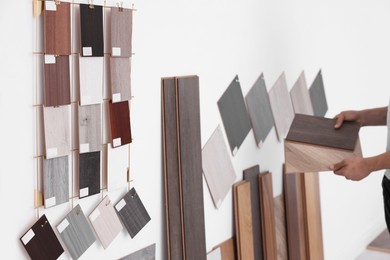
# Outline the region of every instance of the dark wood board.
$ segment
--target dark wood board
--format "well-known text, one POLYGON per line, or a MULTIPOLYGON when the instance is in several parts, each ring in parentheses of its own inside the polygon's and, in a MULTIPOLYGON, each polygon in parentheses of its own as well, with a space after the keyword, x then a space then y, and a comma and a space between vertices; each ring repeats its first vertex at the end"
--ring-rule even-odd
POLYGON ((328 111, 328 107, 327 102, 324 86, 321 69, 317 75, 312 84, 309 90, 311 100, 313 107, 314 115, 317 116, 325 116, 326 112, 328 111))
POLYGON ((113 147, 116 147, 131 143, 132 141, 130 123, 130 116, 129 105, 128 101, 113 103, 110 101, 109 105, 110 119, 112 142, 113 147), (116 140, 120 140, 117 143, 116 140))
POLYGON ((103 11, 102 6, 94 5, 92 9, 88 4, 80 4, 80 14, 81 36, 81 48, 82 46, 81 55, 84 56, 103 57, 104 55, 103 25, 103 11), (85 48, 90 48, 88 47, 92 48, 90 54, 92 55, 89 55, 85 48))
POLYGON ((80 188, 79 194, 79 198, 95 195, 100 193, 100 151, 95 152, 85 153, 79 155, 79 190, 80 188))

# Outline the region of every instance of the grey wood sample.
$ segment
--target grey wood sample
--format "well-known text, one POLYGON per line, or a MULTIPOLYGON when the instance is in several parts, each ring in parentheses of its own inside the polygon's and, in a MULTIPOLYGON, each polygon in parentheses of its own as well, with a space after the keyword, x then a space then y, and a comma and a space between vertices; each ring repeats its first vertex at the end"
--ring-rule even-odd
POLYGON ((98 152, 84 153, 79 155, 79 198, 95 195, 100 193, 100 175, 101 177, 100 168, 101 163, 100 156, 100 151, 96 151, 98 152))
POLYGON ((67 249, 73 259, 78 259, 96 240, 96 238, 91 227, 80 206, 80 205, 75 206, 60 223, 57 227, 59 233, 61 238, 67 249))
POLYGON ((306 80, 304 72, 302 72, 299 77, 290 91, 290 95, 294 110, 295 114, 301 114, 312 115, 314 114, 310 96, 309 91, 307 87, 306 80))
POLYGON ((310 87, 309 91, 313 107, 314 115, 324 117, 328 109, 327 101, 324 86, 322 75, 322 71, 320 70, 317 75, 310 87))
POLYGON ((126 57, 130 57, 132 54, 132 9, 127 9, 111 8, 111 46, 112 44, 111 55, 113 56, 126 57))
POLYGON ((79 112, 79 149, 80 153, 84 153, 91 152, 101 151, 102 132, 101 127, 102 129, 102 117, 101 104, 96 104, 98 105, 93 105, 79 106, 78 110, 79 112))
POLYGON ((70 151, 70 130, 69 105, 65 106, 55 107, 44 107, 44 129, 45 141, 46 157, 47 159, 69 155, 70 151))
POLYGON ((118 215, 132 239, 138 234, 138 233, 151 219, 143 204, 134 188, 132 188, 115 206, 116 212, 117 210, 118 215))
POLYGON ((69 201, 69 171, 68 156, 61 157, 50 159, 44 159, 44 171, 43 176, 44 192, 43 190, 45 208, 47 208, 61 204, 69 201))
POLYGON ((218 105, 219 109, 227 136, 232 153, 234 156, 252 127, 251 125, 248 113, 246 109, 245 103, 238 76, 236 76, 218 101, 218 105))
POLYGON ((121 231, 122 231, 123 227, 113 206, 108 196, 106 196, 92 212, 89 216, 89 219, 101 243, 106 250, 121 231))
POLYGON ((263 74, 262 73, 253 86, 249 91, 245 98, 249 114, 257 145, 260 146, 264 141, 268 135, 274 125, 274 120, 269 99, 269 96, 267 91, 263 74))
POLYGON ((110 76, 111 80, 112 100, 113 103, 122 101, 131 100, 131 69, 130 58, 114 58, 110 57, 110 76))
POLYGON ((281 141, 284 139, 289 129, 294 117, 294 112, 287 86, 285 75, 286 74, 282 73, 273 86, 269 92, 269 97, 272 110, 274 118, 278 140, 281 141))
POLYGON ((155 258, 156 244, 152 244, 131 254, 122 258, 119 259, 121 260, 155 260, 155 258))
POLYGON ((231 188, 235 181, 236 177, 229 153, 226 146, 221 127, 219 125, 205 145, 202 150, 202 160, 203 172, 205 176, 215 207, 218 208, 221 206, 222 202, 231 188))

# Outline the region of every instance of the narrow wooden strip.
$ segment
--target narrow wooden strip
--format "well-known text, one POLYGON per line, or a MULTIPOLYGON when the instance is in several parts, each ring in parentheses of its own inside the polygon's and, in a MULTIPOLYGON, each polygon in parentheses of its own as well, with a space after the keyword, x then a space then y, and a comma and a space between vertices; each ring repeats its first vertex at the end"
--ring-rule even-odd
POLYGON ((274 199, 275 223, 276 227, 276 231, 277 251, 277 259, 280 260, 288 260, 289 258, 288 252, 287 233, 286 229, 285 208, 284 195, 283 193, 275 198, 274 199))

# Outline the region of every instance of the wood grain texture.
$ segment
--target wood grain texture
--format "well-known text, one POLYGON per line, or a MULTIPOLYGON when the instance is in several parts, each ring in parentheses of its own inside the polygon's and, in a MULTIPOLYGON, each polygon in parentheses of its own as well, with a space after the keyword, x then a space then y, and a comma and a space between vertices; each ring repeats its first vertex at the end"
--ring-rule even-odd
POLYGON ((100 180, 101 173, 100 168, 101 170, 101 162, 100 151, 95 152, 85 153, 79 155, 79 198, 95 195, 100 193, 100 186, 101 178, 100 180))
POLYGON ((129 255, 125 257, 118 259, 121 260, 155 260, 155 258, 156 244, 152 244, 129 255))
POLYGON ((117 148, 112 148, 110 143, 108 144, 107 157, 107 183, 108 191, 112 191, 127 185, 127 175, 129 164, 129 145, 122 146, 117 148))
POLYGON ((302 72, 290 91, 290 95, 295 114, 299 114, 314 115, 313 107, 312 105, 310 96, 306 81, 305 73, 302 70, 302 72))
POLYGON ((21 242, 29 255, 31 259, 38 260, 57 259, 65 252, 54 232, 51 225, 44 214, 39 219, 20 239, 21 242), (33 233, 33 236, 28 236, 33 233))
POLYGON ((235 260, 237 259, 236 246, 235 239, 233 238, 231 238, 223 242, 214 248, 215 249, 219 248, 221 252, 221 259, 224 260, 235 260))
POLYGON ((44 161, 44 176, 43 180, 44 190, 44 202, 45 208, 47 208, 61 204, 69 201, 69 173, 68 156, 58 157, 60 158, 46 159, 44 161))
POLYGON ((248 111, 250 118, 251 123, 254 133, 256 142, 259 147, 265 140, 274 125, 274 120, 269 99, 269 96, 267 91, 263 74, 262 73, 253 86, 249 91, 245 98, 248 111))
POLYGON ((162 118, 163 160, 163 164, 165 191, 165 201, 167 240, 167 247, 168 259, 173 260, 180 260, 184 258, 183 251, 184 243, 182 233, 182 228, 181 193, 181 189, 179 177, 178 158, 178 144, 177 121, 176 92, 176 87, 175 78, 164 78, 161 80, 162 106, 162 118))
POLYGON ((56 226, 61 238, 67 249, 73 259, 77 259, 97 240, 90 225, 85 216, 83 211, 79 205, 75 206, 60 223, 60 224, 56 226))
POLYGON ((102 113, 101 109, 102 109, 100 104, 96 105, 79 106, 78 110, 79 112, 78 116, 79 126, 79 149, 80 153, 101 151, 102 143, 101 145, 102 137, 102 113))
POLYGON ((105 197, 99 204, 92 212, 89 216, 89 219, 103 247, 107 249, 109 246, 118 235, 122 231, 123 227, 110 200, 108 196, 105 197))
POLYGON ((112 102, 117 102, 129 100, 131 99, 131 67, 130 58, 114 58, 110 57, 110 74, 111 84, 112 98, 112 102))
POLYGON ((278 140, 281 141, 284 139, 288 132, 291 124, 294 118, 294 112, 290 96, 288 92, 286 80, 284 72, 282 73, 273 86, 269 92, 269 96, 270 102, 275 124, 278 140))
POLYGON ((190 76, 176 78, 177 94, 177 105, 179 144, 179 173, 181 177, 183 222, 185 247, 185 259, 189 259, 206 260, 206 255, 205 226, 204 215, 203 189, 202 166, 202 157, 200 127, 199 80, 198 76, 190 76))
POLYGON ((252 223, 251 197, 251 184, 247 181, 242 181, 234 185, 234 194, 235 198, 234 200, 235 204, 234 205, 237 216, 235 228, 237 237, 237 241, 236 241, 239 254, 237 259, 248 260, 253 260, 254 258, 253 228, 252 223))
POLYGON ((110 118, 111 134, 113 142, 113 147, 123 146, 132 142, 131 132, 130 125, 130 117, 129 104, 127 100, 122 102, 114 103, 110 102, 109 105, 110 118), (116 144, 115 140, 120 140, 120 142, 116 144))
POLYGON ((202 150, 202 160, 203 172, 205 176, 215 207, 218 208, 220 207, 224 199, 235 181, 236 177, 232 162, 223 136, 222 130, 219 125, 214 131, 212 135, 206 143, 202 150))
POLYGON ((263 241, 261 225, 261 218, 260 205, 259 188, 259 184, 258 177, 260 173, 260 169, 259 165, 256 165, 243 171, 243 178, 250 183, 251 195, 251 206, 252 218, 253 236, 254 260, 259 260, 263 259, 263 241))
POLYGON ((60 5, 56 5, 56 11, 47 10, 46 5, 49 4, 45 2, 44 19, 44 50, 45 54, 60 55, 71 55, 71 46, 70 13, 70 3, 63 2, 62 1, 60 5))
POLYGON ((289 173, 314 172, 325 171, 329 171, 330 166, 343 160, 344 159, 358 156, 362 157, 362 152, 360 142, 359 138, 353 151, 351 151, 342 149, 332 148, 321 146, 295 142, 285 140, 284 145, 286 172, 289 173))
POLYGON ((103 97, 103 65, 104 57, 83 57, 79 56, 79 64, 80 96, 80 105, 82 106, 84 105, 101 104, 103 97))
POLYGON ((151 219, 142 202, 134 188, 132 188, 115 206, 116 211, 122 223, 128 232, 133 239, 138 233, 151 219))
POLYGON ((84 56, 103 57, 104 55, 103 25, 103 10, 102 6, 94 5, 94 8, 90 8, 88 4, 80 4, 80 8, 81 42, 82 49, 81 51, 81 55, 84 56), (91 47, 93 52, 89 55, 83 51, 85 47, 91 47))
POLYGON ((350 150, 354 150, 357 141, 360 128, 359 124, 355 122, 345 122, 341 128, 337 129, 334 128, 335 123, 335 119, 331 119, 301 114, 296 114, 289 130, 286 140, 330 147, 350 150))
POLYGON ((324 117, 328 109, 327 101, 324 86, 321 69, 317 75, 310 87, 309 91, 313 107, 314 115, 317 116, 324 117))
POLYGON ((133 9, 125 9, 119 10, 119 8, 111 8, 111 44, 112 48, 120 48, 120 57, 132 57, 132 17, 133 9))
POLYGON ((390 253, 390 235, 388 230, 386 229, 378 235, 368 246, 367 248, 370 250, 380 251, 383 252, 390 253))
POLYGON ((56 56, 54 64, 45 63, 44 68, 44 103, 45 107, 54 106, 69 105, 71 101, 70 94, 70 77, 69 56, 56 56))
POLYGON ((225 91, 221 97, 218 101, 218 106, 231 150, 234 156, 237 151, 241 145, 251 128, 251 125, 248 113, 246 109, 245 103, 238 76, 236 76, 225 91))
POLYGON ((59 107, 44 107, 44 127, 45 143, 46 157, 47 159, 59 157, 69 155, 70 151, 70 127, 69 106, 61 106, 59 107))
POLYGON ((281 194, 274 199, 275 215, 276 232, 277 248, 277 259, 280 260, 289 260, 288 249, 287 237, 286 226, 285 211, 284 194, 281 194))
POLYGON ((275 221, 274 200, 273 196, 272 179, 272 174, 268 172, 258 175, 259 187, 260 207, 261 213, 261 223, 263 243, 263 251, 264 259, 271 260, 276 260, 278 254, 277 239, 275 221))

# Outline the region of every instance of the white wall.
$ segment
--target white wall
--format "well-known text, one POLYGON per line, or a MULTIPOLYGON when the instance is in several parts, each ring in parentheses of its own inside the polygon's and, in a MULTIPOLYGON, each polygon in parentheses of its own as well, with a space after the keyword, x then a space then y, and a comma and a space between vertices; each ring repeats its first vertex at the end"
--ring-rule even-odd
MULTIPOLYGON (((245 96, 259 75, 264 72, 268 90, 283 70, 290 89, 302 70, 306 73, 307 82, 311 83, 319 69, 322 69, 329 108, 327 116, 332 117, 343 109, 359 109, 387 105, 390 95, 388 71, 390 67, 390 2, 383 0, 371 1, 355 0, 335 1, 287 0, 267 1, 199 0, 193 1, 165 0, 134 0, 137 11, 134 18, 133 44, 135 53, 132 64, 133 99, 132 104, 132 128, 134 141, 131 147, 131 171, 135 186, 153 220, 133 241, 124 232, 114 243, 113 247, 104 251, 97 242, 82 258, 114 259, 153 243, 157 243, 157 259, 163 259, 164 237, 161 142, 160 78, 166 76, 196 74, 200 76, 202 146, 221 121, 216 102, 237 73, 245 96)), ((31 1, 3 1, 0 11, 1 46, 0 73, 0 117, 1 155, 0 159, 1 255, 8 255, 10 260, 28 258, 18 239, 36 219, 36 212, 33 208, 34 171, 33 166, 33 105, 32 10, 31 1)), ((380 181, 383 173, 376 173, 361 182, 350 182, 329 172, 321 174, 321 195, 325 258, 331 260, 354 259, 384 227, 380 181)), ((253 133, 248 135, 238 153, 232 160, 237 174, 237 181, 242 178, 242 170, 255 164, 260 164, 260 169, 273 171, 275 196, 281 193, 281 167, 283 160, 283 150, 273 130, 261 149, 256 148, 253 133)), ((207 250, 233 235, 231 191, 219 210, 214 209, 205 181, 204 190, 207 250)), ((383 152, 385 148, 386 128, 361 129, 361 137, 364 155, 368 156, 383 152)), ((55 208, 47 212, 52 225, 57 225, 68 209, 55 208)), ((87 212, 96 205, 94 200, 86 200, 82 206, 87 212)))

